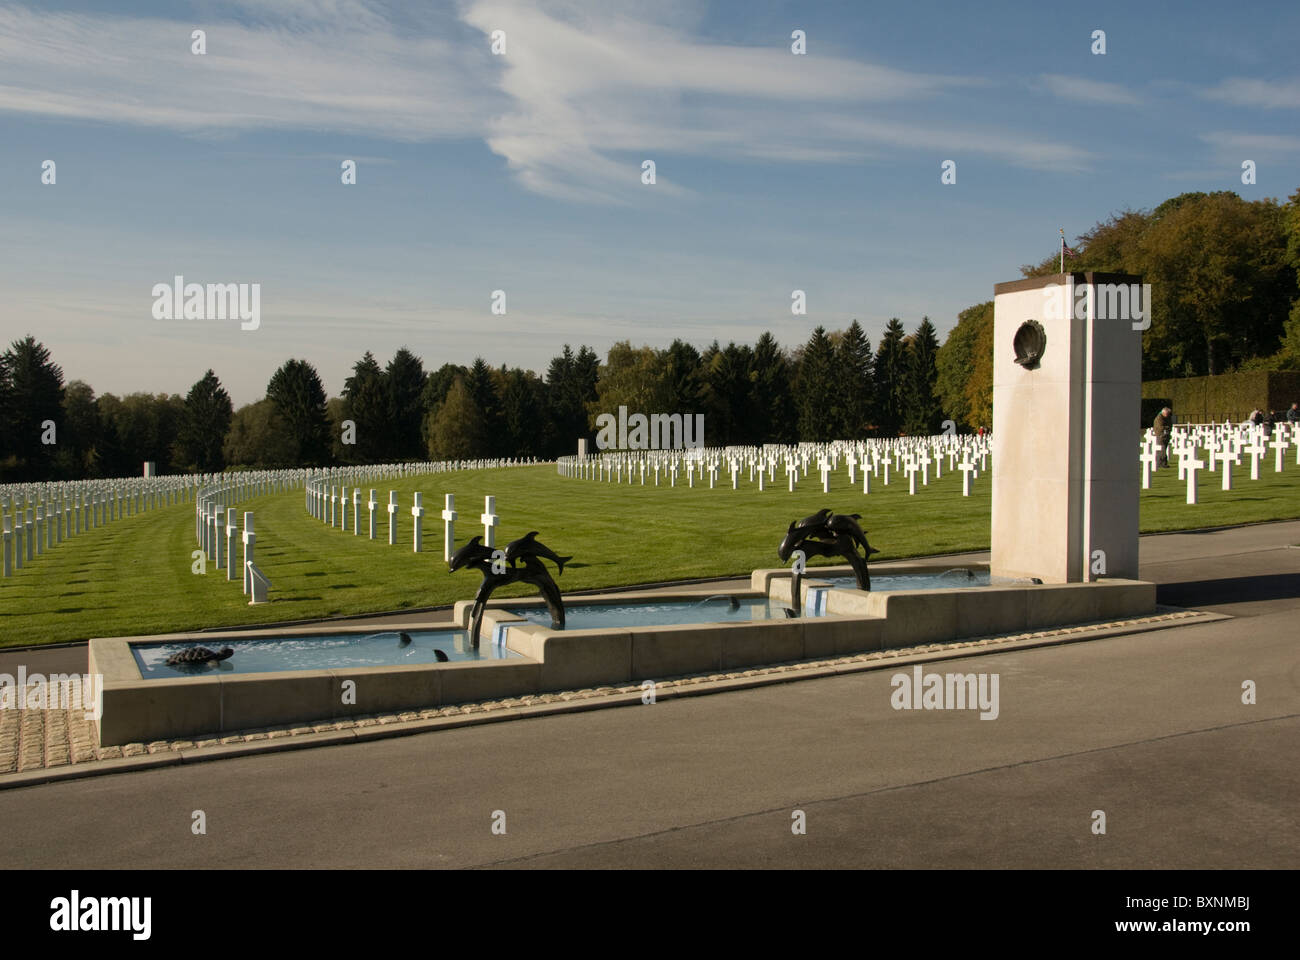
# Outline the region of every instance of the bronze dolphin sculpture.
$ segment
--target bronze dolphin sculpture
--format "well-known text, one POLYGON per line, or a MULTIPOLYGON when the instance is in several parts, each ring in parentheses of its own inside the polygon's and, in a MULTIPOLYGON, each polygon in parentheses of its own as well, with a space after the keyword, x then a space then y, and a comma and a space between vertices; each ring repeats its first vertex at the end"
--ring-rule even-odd
POLYGON ((531 531, 523 537, 509 543, 505 549, 506 561, 513 564, 515 560, 527 556, 539 556, 555 562, 562 576, 565 564, 574 558, 570 556, 560 556, 540 542, 535 539, 539 531, 531 531))
POLYGON ((528 583, 538 588, 552 617, 552 629, 563 629, 565 625, 565 612, 561 593, 541 558, 545 558, 555 563, 562 573, 563 567, 572 557, 559 555, 535 539, 537 531, 533 531, 509 544, 503 550, 482 545, 480 536, 475 536, 452 556, 448 566, 451 572, 464 568, 477 569, 483 577, 475 596, 471 614, 470 639, 472 648, 478 648, 482 617, 489 597, 499 587, 518 582, 528 583))
MULTIPOLYGON (((870 580, 867 563, 872 554, 880 551, 870 546, 865 533, 858 524, 859 514, 835 514, 827 507, 813 515, 791 523, 778 549, 778 555, 782 561, 787 561, 796 550, 802 550, 806 556, 842 557, 848 560, 854 571, 859 589, 870 590, 870 580)), ((793 600, 798 607, 798 596, 793 600)))

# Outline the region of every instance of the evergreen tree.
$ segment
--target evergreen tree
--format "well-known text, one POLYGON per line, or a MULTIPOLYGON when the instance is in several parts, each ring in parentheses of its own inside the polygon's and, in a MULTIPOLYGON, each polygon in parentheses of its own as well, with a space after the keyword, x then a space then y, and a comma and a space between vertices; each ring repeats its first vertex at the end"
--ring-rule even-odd
POLYGON ((834 349, 824 327, 818 325, 804 348, 798 379, 799 402, 798 439, 802 442, 832 441, 836 426, 834 410, 836 387, 834 349))
POLYGON ((587 438, 590 446, 595 433, 589 426, 588 405, 596 400, 599 365, 598 356, 589 348, 583 345, 576 355, 567 343, 561 355, 552 359, 546 377, 553 430, 552 445, 547 455, 567 455, 575 452, 578 438, 587 438))
POLYGON ((0 432, 5 435, 3 453, 10 464, 7 468, 0 461, 0 470, 15 479, 30 480, 51 479, 63 413, 63 373, 61 368, 52 362, 49 350, 30 336, 14 342, 0 358, 0 401, 4 406, 0 432), (47 421, 54 422, 53 443, 42 442, 48 434, 47 421))
POLYGON ((140 393, 129 394, 119 399, 109 394, 102 396, 98 405, 102 415, 112 426, 117 443, 110 476, 138 475, 145 461, 154 461, 160 474, 176 472, 176 461, 181 459, 178 441, 185 415, 185 400, 178 395, 140 393))
POLYGON ((795 434, 798 414, 793 404, 791 386, 793 371, 791 363, 770 332, 763 332, 754 348, 752 366, 752 385, 750 406, 753 413, 753 443, 792 443, 795 434))
POLYGON ((361 463, 373 463, 382 461, 388 445, 388 398, 385 388, 384 374, 371 352, 367 351, 354 366, 352 375, 346 379, 343 391, 343 420, 352 420, 355 428, 355 444, 344 447, 346 459, 361 463))
POLYGON ((121 400, 112 393, 104 393, 96 400, 96 408, 99 424, 93 456, 96 477, 107 477, 124 476, 128 473, 127 458, 117 426, 122 405, 121 400))
POLYGON ((902 426, 905 401, 905 391, 907 376, 907 358, 904 328, 899 318, 892 318, 887 324, 876 353, 875 366, 875 381, 876 421, 879 434, 883 436, 896 436, 902 426))
POLYGON ((0 481, 4 480, 13 470, 14 441, 19 428, 16 408, 14 408, 12 378, 4 355, 0 355, 0 481))
POLYGON ((503 373, 501 390, 502 424, 505 456, 520 457, 545 457, 547 451, 554 443, 553 426, 548 415, 549 403, 546 384, 529 371, 513 369, 503 373))
POLYGON ((570 346, 565 344, 562 353, 552 359, 548 368, 546 379, 548 389, 549 411, 555 434, 554 442, 563 448, 563 453, 568 453, 568 443, 576 445, 576 438, 587 435, 587 423, 585 403, 578 399, 578 391, 576 387, 576 359, 570 346))
POLYGON ((676 338, 660 356, 660 374, 663 385, 663 410, 650 409, 639 411, 644 413, 689 414, 704 413, 704 377, 700 352, 696 348, 676 338))
POLYGON ((289 434, 287 440, 293 466, 321 466, 330 462, 331 448, 330 427, 324 390, 315 368, 305 360, 289 360, 275 372, 268 384, 267 393, 289 434))
POLYGON ((579 350, 575 358, 574 367, 574 378, 577 389, 584 403, 595 398, 597 382, 599 373, 599 358, 593 349, 584 344, 579 350))
POLYGON ((837 438, 855 440, 864 437, 870 424, 872 400, 874 395, 874 362, 870 344, 856 318, 840 339, 836 348, 836 372, 840 388, 838 410, 837 438))
POLYGON ((483 358, 479 357, 474 362, 464 380, 464 386, 479 416, 479 432, 473 440, 474 457, 492 457, 504 455, 502 412, 496 381, 492 370, 483 358))
POLYGON ((233 415, 233 408, 230 397, 210 368, 200 380, 193 385, 186 398, 177 439, 180 465, 191 466, 201 473, 218 472, 224 468, 222 449, 233 415))
POLYGON ((63 405, 63 423, 60 436, 59 451, 56 455, 59 475, 71 480, 82 479, 100 475, 94 472, 97 459, 95 454, 96 444, 100 438, 98 407, 93 389, 81 380, 69 382, 65 389, 63 405))
POLYGON ((719 349, 716 340, 702 358, 706 404, 705 417, 705 429, 708 444, 724 446, 760 442, 752 407, 754 384, 754 353, 748 345, 738 346, 733 342, 724 349, 719 349))
POLYGON ((423 414, 422 400, 426 377, 421 360, 404 347, 397 351, 385 370, 384 383, 388 421, 388 443, 387 459, 398 461, 420 459, 423 452, 421 433, 423 414))
POLYGON ((904 429, 909 436, 928 436, 939 433, 944 416, 941 405, 935 391, 937 375, 937 357, 939 346, 935 330, 927 316, 907 342, 906 406, 904 412, 904 429))

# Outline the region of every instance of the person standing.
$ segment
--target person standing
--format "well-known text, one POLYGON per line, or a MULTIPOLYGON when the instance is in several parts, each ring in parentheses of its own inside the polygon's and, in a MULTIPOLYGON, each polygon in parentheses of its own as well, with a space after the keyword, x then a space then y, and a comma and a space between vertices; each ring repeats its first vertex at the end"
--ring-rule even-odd
POLYGON ((1153 422, 1153 430, 1158 443, 1156 465, 1157 469, 1165 468, 1169 466, 1168 456, 1172 422, 1171 407, 1164 406, 1153 422))
POLYGON ((1300 423, 1300 404, 1293 402, 1286 414, 1286 419, 1288 423, 1293 424, 1300 423))

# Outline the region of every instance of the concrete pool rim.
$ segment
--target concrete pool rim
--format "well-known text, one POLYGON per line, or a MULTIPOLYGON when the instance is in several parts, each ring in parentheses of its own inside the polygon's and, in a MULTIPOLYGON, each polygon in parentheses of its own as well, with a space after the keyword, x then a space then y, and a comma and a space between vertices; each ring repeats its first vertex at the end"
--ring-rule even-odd
MULTIPOLYGON (((324 732, 303 732, 287 729, 253 729, 231 736, 180 745, 134 743, 137 753, 0 774, 0 789, 13 788, 208 761, 391 738, 499 722, 569 714, 642 703, 640 690, 625 691, 587 690, 548 695, 544 702, 466 704, 463 714, 404 719, 397 716, 370 717, 368 726, 324 732)), ((956 643, 879 651, 872 654, 774 665, 743 672, 745 676, 698 676, 666 679, 658 695, 659 701, 743 690, 770 685, 835 677, 908 665, 958 660, 993 654, 1113 638, 1234 619, 1226 614, 1163 606, 1149 617, 1071 626, 1014 636, 976 638, 956 643)))
MULTIPOLYGON (((484 616, 482 643, 498 638, 520 656, 507 659, 194 676, 144 679, 131 649, 134 644, 204 640, 211 636, 189 632, 141 637, 95 638, 89 644, 89 673, 100 676, 98 742, 101 747, 295 723, 318 723, 380 713, 438 708, 484 699, 499 699, 808 660, 1151 614, 1155 609, 1155 584, 1142 581, 1112 580, 1088 584, 996 585, 901 591, 829 590, 824 599, 825 615, 796 618, 553 631, 511 612, 541 602, 526 598, 492 600, 484 616)), ((789 601, 789 569, 753 570, 748 590, 627 591, 570 597, 570 606, 699 600, 726 594, 745 600, 789 601)), ((879 573, 929 573, 984 565, 929 562, 879 565, 879 573)), ((454 607, 452 622, 411 624, 417 629, 466 629, 471 603, 463 600, 454 607)), ((341 625, 319 625, 311 632, 327 636, 374 632, 341 625)), ((269 637, 264 627, 222 632, 225 640, 269 637)), ((816 567, 809 574, 837 575, 847 567, 816 567)), ((805 580, 804 591, 825 588, 825 581, 805 580)))

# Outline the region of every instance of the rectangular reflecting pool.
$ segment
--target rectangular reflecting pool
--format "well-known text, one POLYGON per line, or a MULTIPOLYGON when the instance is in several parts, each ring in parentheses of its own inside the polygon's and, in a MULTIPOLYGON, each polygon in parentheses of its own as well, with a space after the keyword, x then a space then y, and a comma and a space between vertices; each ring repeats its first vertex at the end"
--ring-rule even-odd
MULTIPOLYGON (((698 601, 641 601, 621 603, 566 604, 566 629, 616 628, 759 621, 785 618, 782 604, 768 599, 738 598, 722 595, 698 601)), ((544 607, 520 607, 509 610, 514 614, 547 628, 551 625, 550 615, 544 607)))
POLYGON ((407 666, 437 663, 436 650, 442 650, 449 662, 503 659, 520 656, 502 645, 484 642, 477 651, 469 648, 467 630, 445 629, 441 630, 407 630, 411 642, 403 647, 398 631, 376 631, 365 633, 289 635, 254 639, 223 639, 219 636, 197 638, 193 641, 132 645, 131 649, 143 679, 171 678, 223 674, 236 674, 381 666, 407 666), (200 644, 216 651, 227 645, 235 651, 230 658, 216 663, 170 666, 165 662, 169 656, 200 644))
POLYGON ((467 631, 473 603, 458 601, 451 621, 425 620, 361 629, 323 623, 271 632, 266 629, 91 639, 88 654, 90 673, 102 676, 97 733, 102 746, 297 725, 628 684, 884 650, 1146 615, 1155 610, 1155 584, 1121 579, 1061 584, 1005 583, 974 563, 954 569, 941 564, 872 570, 872 592, 857 591, 847 566, 808 569, 801 618, 787 617, 792 579, 789 569, 755 570, 746 589, 712 594, 718 586, 568 597, 566 631, 551 630, 548 611, 538 602, 520 598, 493 602, 486 611, 479 650, 469 650, 467 631), (167 657, 200 644, 216 651, 227 644, 235 651, 228 660, 189 667, 167 667, 167 657))
MULTIPOLYGON (((954 568, 940 573, 905 573, 880 575, 871 573, 871 591, 900 591, 946 589, 989 586, 1001 582, 1004 578, 993 579, 987 569, 954 568)), ((835 588, 857 589, 856 579, 852 576, 818 577, 814 568, 809 570, 805 576, 809 579, 825 580, 835 588)))

